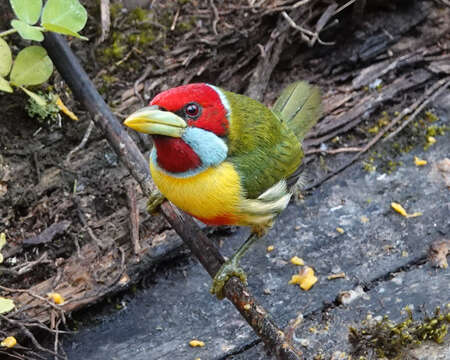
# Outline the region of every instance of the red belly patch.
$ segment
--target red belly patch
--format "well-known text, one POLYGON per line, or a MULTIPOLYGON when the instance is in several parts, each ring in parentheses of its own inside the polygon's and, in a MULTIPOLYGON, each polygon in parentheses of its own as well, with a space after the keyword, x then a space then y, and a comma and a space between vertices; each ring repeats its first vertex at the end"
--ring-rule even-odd
POLYGON ((238 216, 231 214, 225 214, 210 218, 204 218, 196 216, 195 217, 199 220, 208 225, 213 225, 217 226, 226 225, 234 225, 238 224, 238 216))

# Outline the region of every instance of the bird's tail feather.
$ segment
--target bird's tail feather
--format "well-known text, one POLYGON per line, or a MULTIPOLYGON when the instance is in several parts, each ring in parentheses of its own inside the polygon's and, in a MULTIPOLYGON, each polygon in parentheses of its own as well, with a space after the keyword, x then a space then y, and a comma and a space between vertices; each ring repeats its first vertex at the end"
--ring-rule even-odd
POLYGON ((308 131, 315 125, 321 113, 321 98, 319 88, 308 84, 307 82, 301 81, 292 84, 285 88, 273 106, 272 111, 279 116, 282 121, 294 132, 299 140, 303 140, 308 131))

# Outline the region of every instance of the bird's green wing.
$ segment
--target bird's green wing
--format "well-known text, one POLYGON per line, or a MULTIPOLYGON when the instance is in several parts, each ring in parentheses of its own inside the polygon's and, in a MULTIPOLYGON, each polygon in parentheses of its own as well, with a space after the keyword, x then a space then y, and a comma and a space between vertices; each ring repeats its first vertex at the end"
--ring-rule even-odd
POLYGON ((282 179, 288 178, 299 166, 303 157, 301 146, 296 136, 289 128, 285 126, 275 114, 264 105, 248 97, 228 92, 224 92, 232 109, 230 117, 230 129, 228 137, 228 144, 229 150, 228 159, 234 166, 241 176, 241 183, 246 192, 247 198, 254 199, 282 179))

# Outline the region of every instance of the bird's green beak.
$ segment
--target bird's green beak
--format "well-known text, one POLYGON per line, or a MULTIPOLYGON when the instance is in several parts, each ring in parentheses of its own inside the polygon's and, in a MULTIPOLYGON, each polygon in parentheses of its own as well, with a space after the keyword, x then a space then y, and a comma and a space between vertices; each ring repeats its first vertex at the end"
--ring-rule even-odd
POLYGON ((159 106, 151 106, 145 107, 131 114, 124 122, 125 125, 139 132, 154 135, 162 135, 179 138, 182 134, 183 130, 187 125, 183 119, 172 112, 160 110, 159 106))

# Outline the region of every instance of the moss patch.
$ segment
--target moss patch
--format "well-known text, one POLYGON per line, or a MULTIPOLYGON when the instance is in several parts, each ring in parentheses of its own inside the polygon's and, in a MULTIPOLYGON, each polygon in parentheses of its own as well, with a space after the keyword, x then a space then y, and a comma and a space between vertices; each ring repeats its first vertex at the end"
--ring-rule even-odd
MULTIPOLYGON (((407 126, 395 137, 390 146, 380 148, 376 151, 371 152, 362 164, 364 170, 368 172, 377 171, 390 174, 398 169, 403 164, 396 159, 401 155, 408 152, 417 147, 422 145, 425 151, 450 129, 450 127, 444 124, 439 124, 439 118, 433 110, 428 110, 419 115, 416 120, 407 126)), ((391 117, 388 112, 383 111, 379 116, 374 124, 366 125, 365 132, 372 134, 376 134, 384 127, 390 123, 391 117)), ((405 117, 403 121, 406 121, 409 117, 405 117)), ((393 113, 394 117, 399 113, 393 113)))
POLYGON ((359 359, 368 359, 365 357, 374 352, 379 358, 398 359, 403 359, 406 353, 410 348, 421 345, 425 341, 433 341, 439 344, 443 342, 448 332, 448 327, 450 323, 450 304, 447 304, 444 311, 437 307, 433 316, 427 316, 421 321, 413 319, 412 311, 408 308, 405 309, 408 315, 406 319, 398 324, 394 323, 386 316, 380 321, 376 321, 371 318, 364 320, 359 328, 351 327, 350 329, 349 340, 354 349, 354 355, 359 356, 359 359))

